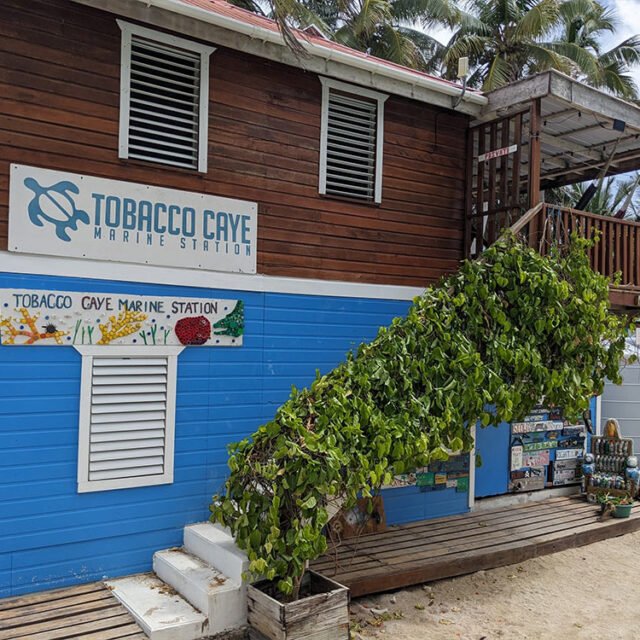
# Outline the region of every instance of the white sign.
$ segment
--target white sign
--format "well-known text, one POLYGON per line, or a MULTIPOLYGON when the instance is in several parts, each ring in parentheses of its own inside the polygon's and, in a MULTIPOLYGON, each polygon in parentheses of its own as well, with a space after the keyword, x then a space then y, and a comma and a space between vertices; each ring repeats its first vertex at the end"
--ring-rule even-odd
POLYGON ((0 345, 128 345, 241 346, 244 329, 244 307, 242 301, 205 298, 181 298, 105 293, 83 293, 63 291, 0 289, 0 345))
POLYGON ((478 161, 481 162, 486 161, 503 156, 513 153, 517 150, 518 146, 514 144, 510 146, 480 154, 478 157, 478 161))
POLYGON ((510 469, 513 471, 522 468, 523 464, 523 447, 519 445, 511 447, 511 454, 510 469))
POLYGON ((12 164, 10 172, 9 230, 9 251, 168 266, 187 267, 219 271, 256 273, 257 203, 166 188, 12 164))
POLYGON ((584 451, 583 449, 556 449, 556 460, 566 460, 575 458, 579 457, 583 455, 584 451))

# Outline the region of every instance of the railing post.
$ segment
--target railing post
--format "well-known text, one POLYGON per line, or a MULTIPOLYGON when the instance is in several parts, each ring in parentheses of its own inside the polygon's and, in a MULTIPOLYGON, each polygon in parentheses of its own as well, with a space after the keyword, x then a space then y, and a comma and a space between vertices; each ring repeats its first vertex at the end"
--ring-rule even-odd
MULTIPOLYGON (((540 98, 532 102, 530 109, 530 133, 529 156, 529 179, 528 183, 529 187, 528 196, 530 209, 540 203, 540 182, 541 160, 540 137, 540 127, 541 105, 540 98)), ((531 222, 529 226, 529 245, 537 248, 540 231, 540 217, 536 216, 531 222)))

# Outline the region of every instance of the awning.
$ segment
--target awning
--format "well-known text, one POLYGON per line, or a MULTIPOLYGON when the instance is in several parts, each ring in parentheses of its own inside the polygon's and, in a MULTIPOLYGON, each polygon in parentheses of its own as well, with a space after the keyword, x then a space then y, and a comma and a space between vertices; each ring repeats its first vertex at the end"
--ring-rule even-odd
POLYGON ((541 152, 541 189, 584 181, 597 177, 615 150, 607 175, 614 175, 640 169, 640 107, 583 84, 557 71, 548 71, 487 93, 489 101, 477 123, 491 121, 525 109, 534 101, 539 99, 541 104, 541 124, 540 128, 541 152))

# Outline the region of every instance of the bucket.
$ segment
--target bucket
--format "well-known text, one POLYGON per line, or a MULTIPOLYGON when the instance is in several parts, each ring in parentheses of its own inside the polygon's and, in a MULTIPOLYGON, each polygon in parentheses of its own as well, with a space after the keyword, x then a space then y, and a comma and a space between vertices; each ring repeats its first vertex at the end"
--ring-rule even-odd
POLYGON ((615 508, 613 512, 613 517, 618 518, 629 518, 633 504, 624 505, 618 504, 615 508))

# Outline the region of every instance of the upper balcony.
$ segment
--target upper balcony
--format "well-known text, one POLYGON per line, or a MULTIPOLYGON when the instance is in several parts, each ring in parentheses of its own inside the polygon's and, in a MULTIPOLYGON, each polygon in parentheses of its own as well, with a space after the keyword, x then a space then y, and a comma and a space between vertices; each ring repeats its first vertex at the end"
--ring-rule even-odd
POLYGON ((622 280, 611 292, 612 307, 626 310, 640 307, 640 223, 588 213, 574 209, 543 204, 546 189, 601 178, 640 169, 640 107, 611 96, 554 71, 550 71, 488 93, 489 102, 482 117, 472 123, 467 140, 467 175, 465 251, 468 257, 474 258, 497 239, 504 228, 513 226, 526 231, 531 244, 544 253, 551 242, 567 242, 573 230, 590 238, 598 231, 600 239, 589 252, 593 269, 611 278, 620 271, 622 280))

